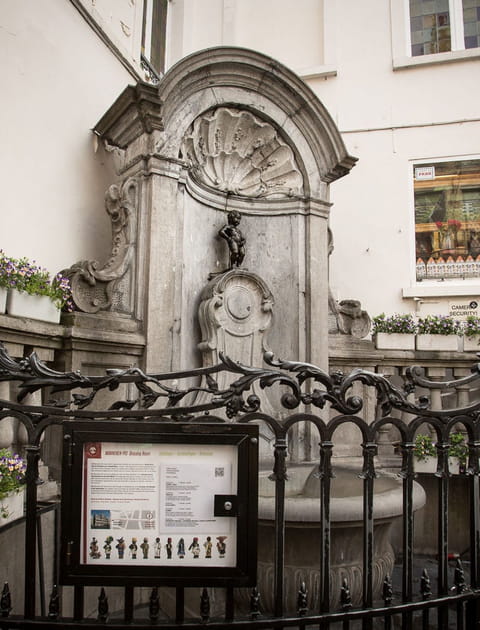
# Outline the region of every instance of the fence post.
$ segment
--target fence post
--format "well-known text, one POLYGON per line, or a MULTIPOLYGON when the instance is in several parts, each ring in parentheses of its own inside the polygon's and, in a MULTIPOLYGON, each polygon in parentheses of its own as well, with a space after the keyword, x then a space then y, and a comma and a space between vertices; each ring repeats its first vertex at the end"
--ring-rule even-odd
POLYGON ((36 556, 37 534, 37 519, 36 515, 37 493, 38 464, 39 456, 39 447, 30 445, 26 447, 27 460, 26 483, 26 512, 25 535, 25 578, 24 587, 25 591, 24 610, 25 619, 33 619, 35 616, 36 592, 36 556))

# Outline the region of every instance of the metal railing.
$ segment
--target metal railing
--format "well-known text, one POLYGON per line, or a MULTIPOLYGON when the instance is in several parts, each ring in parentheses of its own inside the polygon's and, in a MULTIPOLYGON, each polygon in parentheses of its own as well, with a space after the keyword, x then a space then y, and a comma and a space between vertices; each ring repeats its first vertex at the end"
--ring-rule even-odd
POLYGON ((345 628, 395 627, 410 628, 475 628, 480 622, 480 487, 480 401, 468 401, 460 407, 433 410, 426 392, 464 391, 479 380, 479 365, 473 366, 471 374, 454 381, 429 380, 419 368, 406 369, 401 388, 383 375, 359 369, 345 375, 339 372, 329 374, 312 365, 277 361, 267 353, 265 369, 242 366, 223 356, 219 366, 160 375, 147 375, 137 368, 108 371, 105 376, 88 377, 79 373, 58 373, 37 359, 36 355, 16 360, 0 349, 0 380, 18 383, 18 401, 0 401, 0 420, 13 417, 25 428, 27 468, 24 557, 23 576, 24 606, 21 612, 13 608, 16 595, 10 588, 7 575, 0 601, 0 628, 90 628, 102 624, 116 629, 158 625, 164 628, 240 627, 257 628, 345 628), (173 591, 160 582, 146 593, 126 581, 121 604, 113 604, 107 587, 95 593, 96 611, 87 610, 92 586, 61 587, 54 574, 48 608, 38 605, 38 504, 37 499, 39 462, 47 429, 79 419, 93 423, 102 419, 117 423, 132 420, 146 423, 223 421, 262 424, 272 437, 273 465, 271 470, 273 515, 260 515, 260 524, 271 526, 271 582, 260 575, 258 585, 246 593, 231 587, 224 589, 202 588, 195 596, 199 609, 192 611, 190 589, 176 585, 173 591), (357 473, 362 485, 360 594, 357 602, 347 577, 340 572, 340 584, 334 576, 333 553, 332 485, 335 478, 335 449, 345 427, 354 426, 362 464, 357 473), (318 549, 310 553, 318 568, 302 578, 302 562, 292 574, 286 556, 290 546, 289 475, 303 462, 291 462, 291 434, 308 425, 311 429, 308 434, 319 450, 309 463, 318 489, 318 549), (398 475, 403 493, 399 519, 402 542, 397 554, 402 561, 380 579, 375 562, 376 518, 375 488, 380 470, 376 455, 379 439, 386 427, 398 434, 398 475), (426 423, 435 437, 438 468, 432 477, 436 488, 436 552, 433 575, 420 566, 415 543, 415 436, 426 423), (449 546, 449 531, 452 478, 448 463, 449 435, 460 426, 465 434, 469 460, 461 479, 467 495, 462 526, 468 528, 469 549, 452 561, 449 546), (255 383, 279 396, 279 417, 268 416, 260 410, 260 399, 249 391, 255 383), (109 409, 94 409, 98 392, 115 392, 120 384, 127 384, 129 400, 115 400, 109 409), (361 390, 375 396, 376 417, 362 418, 361 390), (214 376, 224 369, 232 374, 232 383, 226 390, 219 390, 214 376), (44 391, 44 405, 24 405, 25 397, 44 391), (183 389, 177 385, 184 378, 190 384, 183 389))

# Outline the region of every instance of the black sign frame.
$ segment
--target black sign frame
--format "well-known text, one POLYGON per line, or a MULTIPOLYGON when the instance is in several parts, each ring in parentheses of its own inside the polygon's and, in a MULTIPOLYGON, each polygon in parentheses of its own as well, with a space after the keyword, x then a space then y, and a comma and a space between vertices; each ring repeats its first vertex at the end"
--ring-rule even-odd
POLYGON ((76 419, 64 425, 64 444, 62 474, 60 569, 60 583, 66 585, 103 586, 153 586, 158 585, 182 587, 205 586, 252 586, 256 585, 258 496, 258 426, 248 424, 175 422, 87 421, 76 419), (81 562, 81 546, 83 510, 82 491, 84 480, 84 444, 109 442, 130 444, 207 445, 233 445, 237 450, 237 494, 233 496, 215 497, 215 516, 237 516, 236 566, 173 566, 110 565, 106 562, 87 564, 81 562), (234 509, 234 514, 221 511, 226 504, 228 510, 234 509))

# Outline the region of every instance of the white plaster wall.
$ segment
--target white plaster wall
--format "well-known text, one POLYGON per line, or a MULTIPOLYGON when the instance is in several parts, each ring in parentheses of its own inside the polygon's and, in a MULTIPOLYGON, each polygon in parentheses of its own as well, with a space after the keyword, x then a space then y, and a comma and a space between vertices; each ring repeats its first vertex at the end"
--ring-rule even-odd
MULTIPOLYGON (((331 188, 332 211, 331 223, 335 239, 335 249, 331 261, 331 284, 339 298, 353 297, 361 299, 363 305, 373 315, 383 312, 412 311, 416 308, 414 300, 402 298, 402 289, 415 286, 412 161, 459 156, 473 156, 479 153, 480 123, 477 104, 480 94, 479 76, 480 60, 472 60, 392 71, 392 64, 389 5, 382 0, 369 0, 370 10, 348 0, 337 2, 336 52, 338 75, 327 80, 315 79, 309 83, 335 118, 350 152, 360 160, 348 176, 333 184, 331 188)), ((440 282, 439 293, 454 292, 468 284, 474 297, 480 292, 479 282, 471 281, 440 282)), ((430 298, 432 311, 446 311, 450 296, 430 298)))
POLYGON ((36 0, 18 0, 2 3, 0 14, 0 72, 2 91, 0 125, 1 129, 0 178, 2 194, 2 206, 0 214, 0 247, 13 256, 27 256, 55 272, 80 259, 104 259, 110 252, 110 222, 104 209, 104 192, 115 178, 110 166, 110 159, 100 147, 95 153, 91 129, 123 89, 134 80, 98 37, 70 2, 59 0, 40 2, 36 0))
POLYGON ((169 0, 169 37, 167 57, 167 65, 171 66, 182 57, 201 49, 219 45, 247 47, 274 57, 294 70, 323 63, 323 0, 169 0))
MULTIPOLYGON (((374 315, 383 312, 414 311, 416 306, 413 300, 402 298, 402 290, 415 286, 414 252, 415 248, 412 167, 412 160, 475 154, 479 149, 477 139, 480 135, 479 123, 446 126, 439 131, 437 127, 411 128, 381 132, 348 134, 348 145, 355 154, 362 157, 350 176, 334 184, 332 195, 334 204, 331 223, 335 236, 335 248, 331 261, 331 280, 334 292, 341 298, 351 296, 359 298, 370 313, 374 315)), ((428 298, 432 312, 445 312, 451 295, 440 296, 446 292, 455 293, 460 286, 466 290, 467 285, 473 297, 479 294, 478 280, 472 279, 458 282, 422 282, 422 286, 430 285, 438 289, 438 295, 428 298)))
POLYGON ((224 24, 226 17, 224 19, 224 0, 170 0, 168 7, 167 27, 168 31, 168 40, 166 54, 166 66, 170 67, 185 56, 199 50, 224 44, 224 24))
POLYGON ((323 43, 322 39, 323 23, 323 2, 318 0, 298 0, 294 3, 290 0, 242 0, 236 1, 234 12, 235 25, 233 30, 234 44, 258 50, 279 60, 293 69, 297 69, 321 64, 323 60, 323 43))
MULTIPOLYGON (((402 299, 402 290, 414 285, 414 236, 411 161, 480 154, 478 59, 398 70, 392 70, 391 4, 385 0, 318 2, 311 0, 264 0, 170 0, 167 55, 169 64, 196 50, 220 44, 246 46, 274 56, 296 70, 335 61, 336 76, 309 78, 308 82, 338 124, 349 151, 360 159, 350 175, 331 185, 332 213, 335 249, 331 259, 331 285, 337 298, 358 297, 370 313, 413 310, 413 299, 402 299)), ((2 3, 0 19, 0 64, 3 93, 9 96, 1 101, 2 148, 0 166, 3 199, 0 247, 12 255, 31 257, 55 271, 79 259, 105 258, 110 249, 110 225, 103 206, 104 191, 114 178, 108 158, 100 147, 95 154, 90 130, 127 84, 135 81, 69 1, 39 2, 32 0, 2 3)), ((139 56, 142 3, 126 0, 81 0, 83 5, 131 61, 139 56)), ((473 295, 480 294, 480 284, 470 281, 461 286, 473 295)), ((455 283, 443 283, 439 292, 455 292, 455 283)), ((448 297, 439 298, 440 304, 446 304, 448 297)))

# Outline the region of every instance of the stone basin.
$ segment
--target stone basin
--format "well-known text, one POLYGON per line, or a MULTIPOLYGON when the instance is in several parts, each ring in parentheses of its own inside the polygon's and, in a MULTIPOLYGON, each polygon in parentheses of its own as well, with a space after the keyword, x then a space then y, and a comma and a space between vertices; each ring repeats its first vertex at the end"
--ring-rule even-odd
MULTIPOLYGON (((320 481, 315 474, 316 467, 310 464, 289 467, 286 485, 285 580, 286 610, 295 611, 296 597, 300 583, 304 581, 309 592, 310 605, 317 606, 320 598, 319 570, 320 558, 319 495, 320 481)), ((346 467, 334 468, 331 491, 331 542, 330 601, 331 609, 338 608, 342 582, 345 577, 349 585, 353 606, 360 605, 362 600, 363 550, 363 480, 359 478, 359 470, 346 467)), ((374 539, 373 584, 375 598, 380 598, 386 573, 391 575, 395 558, 390 538, 393 523, 401 517, 403 504, 403 492, 402 481, 398 476, 377 470, 377 476, 374 483, 374 539)), ((271 610, 273 606, 272 588, 274 575, 273 563, 274 519, 274 483, 268 479, 270 471, 261 471, 259 479, 259 576, 258 584, 265 607, 271 610)), ((414 482, 413 501, 415 511, 425 504, 425 493, 420 484, 414 482)))

